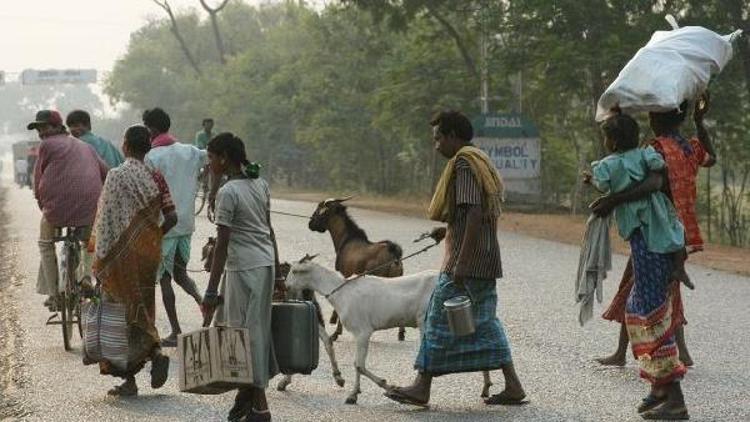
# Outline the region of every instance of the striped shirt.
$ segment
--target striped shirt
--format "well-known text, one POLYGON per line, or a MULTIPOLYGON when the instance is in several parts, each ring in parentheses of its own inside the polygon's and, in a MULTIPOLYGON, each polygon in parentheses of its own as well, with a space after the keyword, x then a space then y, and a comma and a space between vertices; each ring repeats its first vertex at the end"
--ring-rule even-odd
MULTIPOLYGON (((441 271, 448 273, 453 273, 460 253, 467 225, 467 214, 470 205, 482 206, 482 193, 481 188, 468 163, 465 159, 459 158, 455 163, 455 208, 453 221, 448 223, 446 238, 446 244, 445 255, 441 271)), ((483 218, 474 253, 470 254, 470 259, 468 263, 468 274, 464 274, 471 278, 493 280, 502 277, 502 265, 499 245, 497 237, 497 221, 493 218, 483 218)))

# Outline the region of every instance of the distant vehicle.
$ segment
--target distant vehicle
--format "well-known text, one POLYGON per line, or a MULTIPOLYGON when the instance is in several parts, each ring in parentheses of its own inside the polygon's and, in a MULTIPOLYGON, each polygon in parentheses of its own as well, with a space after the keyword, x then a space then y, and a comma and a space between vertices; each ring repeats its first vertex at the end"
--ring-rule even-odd
POLYGON ((27 186, 30 188, 33 186, 33 171, 39 147, 40 141, 21 141, 12 144, 14 175, 14 180, 20 187, 27 186))

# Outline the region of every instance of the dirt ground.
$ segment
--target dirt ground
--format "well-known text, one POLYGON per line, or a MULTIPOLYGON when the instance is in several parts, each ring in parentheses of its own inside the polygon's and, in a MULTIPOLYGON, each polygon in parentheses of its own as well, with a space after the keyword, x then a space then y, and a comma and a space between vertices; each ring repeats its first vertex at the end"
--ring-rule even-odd
MULTIPOLYGON (((524 234, 529 236, 571 244, 580 244, 584 231, 586 217, 561 214, 530 214, 514 212, 506 212, 501 216, 500 229, 524 234)), ((714 244, 707 244, 703 252, 692 254, 689 258, 690 263, 746 276, 750 276, 750 249, 714 244)), ((424 217, 428 202, 428 198, 406 197, 400 198, 368 196, 356 196, 347 202, 350 206, 417 217, 424 217)), ((323 199, 344 195, 327 192, 302 192, 277 188, 273 192, 274 198, 318 202, 323 199)), ((613 228, 612 238, 616 253, 629 254, 628 244, 621 240, 613 228)))
POLYGON ((13 289, 19 286, 22 280, 15 267, 16 246, 8 234, 6 224, 8 217, 3 209, 6 196, 6 188, 0 188, 0 420, 12 421, 25 414, 17 399, 19 388, 23 386, 25 379, 25 374, 23 364, 21 323, 18 318, 13 289))

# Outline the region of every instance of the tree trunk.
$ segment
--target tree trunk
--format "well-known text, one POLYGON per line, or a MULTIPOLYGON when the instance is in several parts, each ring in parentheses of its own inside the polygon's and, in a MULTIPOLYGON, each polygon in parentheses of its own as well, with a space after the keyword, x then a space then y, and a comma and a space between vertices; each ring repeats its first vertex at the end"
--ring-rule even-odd
POLYGON ((479 73, 475 64, 463 40, 457 30, 441 15, 432 7, 428 5, 427 8, 428 13, 436 19, 445 29, 453 39, 465 63, 465 65, 470 74, 474 79, 479 80, 479 73))
POLYGON ((742 39, 737 43, 739 48, 739 56, 742 58, 745 78, 745 85, 749 96, 750 94, 750 22, 743 20, 743 8, 746 4, 746 2, 742 0, 725 0, 725 6, 731 20, 738 29, 743 29, 745 32, 742 39))
POLYGON ((216 43, 219 60, 222 65, 226 65, 226 53, 218 22, 218 13, 227 5, 229 0, 224 0, 220 5, 215 8, 209 7, 205 0, 199 0, 202 6, 209 15, 216 43))
POLYGON ((168 0, 153 0, 155 4, 161 7, 167 14, 170 20, 171 25, 170 29, 177 40, 186 58, 191 66, 198 75, 202 77, 202 73, 198 65, 181 34, 174 14, 171 7, 168 2, 168 0))

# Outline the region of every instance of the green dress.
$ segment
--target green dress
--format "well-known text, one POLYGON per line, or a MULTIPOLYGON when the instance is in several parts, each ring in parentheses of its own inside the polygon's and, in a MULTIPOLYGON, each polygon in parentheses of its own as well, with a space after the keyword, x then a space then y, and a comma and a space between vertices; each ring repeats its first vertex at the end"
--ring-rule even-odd
MULTIPOLYGON (((625 240, 629 240, 634 231, 640 228, 645 239, 648 250, 655 253, 670 253, 684 248, 685 242, 684 228, 671 201, 664 193, 659 191, 639 200, 628 202, 616 207, 615 214, 620 236, 625 240)), ((607 193, 617 193, 623 191, 645 179, 649 171, 657 171, 665 169, 665 163, 661 155, 652 146, 644 148, 636 148, 623 152, 616 152, 598 161, 592 162, 592 182, 601 191, 607 193)))

